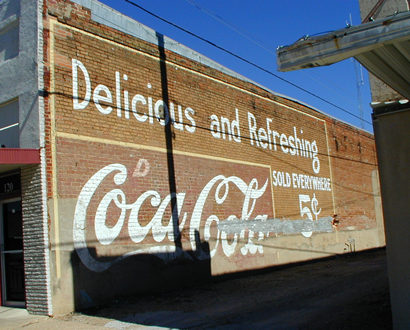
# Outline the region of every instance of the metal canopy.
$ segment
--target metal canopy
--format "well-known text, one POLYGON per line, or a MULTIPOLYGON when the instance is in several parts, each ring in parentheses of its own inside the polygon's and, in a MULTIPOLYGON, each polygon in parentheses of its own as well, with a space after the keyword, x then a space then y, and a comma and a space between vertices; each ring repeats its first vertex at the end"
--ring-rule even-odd
POLYGON ((407 99, 410 99, 410 10, 396 15, 360 25, 339 30, 317 37, 306 37, 289 46, 279 47, 277 51, 277 61, 279 71, 288 71, 332 64, 341 61, 350 57, 354 57, 372 73, 407 99))
POLYGON ((40 153, 39 149, 31 149, 9 148, 0 148, 0 172, 10 171, 15 169, 20 168, 25 165, 36 164, 40 164, 40 153))

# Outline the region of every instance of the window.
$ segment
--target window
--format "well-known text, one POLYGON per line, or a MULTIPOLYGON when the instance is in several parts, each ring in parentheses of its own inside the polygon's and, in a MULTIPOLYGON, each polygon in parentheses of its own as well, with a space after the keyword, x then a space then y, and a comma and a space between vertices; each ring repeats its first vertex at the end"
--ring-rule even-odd
POLYGON ((0 147, 15 148, 19 148, 19 112, 18 99, 6 103, 0 104, 0 147))

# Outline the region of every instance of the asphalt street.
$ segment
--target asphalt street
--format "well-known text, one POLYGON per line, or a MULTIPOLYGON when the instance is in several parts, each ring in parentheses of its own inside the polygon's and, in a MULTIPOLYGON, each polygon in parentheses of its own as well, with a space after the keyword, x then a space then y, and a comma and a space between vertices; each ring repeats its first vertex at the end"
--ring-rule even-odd
MULTIPOLYGON (((320 260, 272 268, 261 271, 244 273, 226 277, 214 278, 212 282, 181 290, 121 299, 113 302, 107 306, 54 318, 43 318, 23 324, 16 324, 11 328, 38 329, 69 328, 84 329, 99 328, 138 329, 147 327, 181 329, 392 329, 392 324, 387 275, 385 249, 378 249, 359 253, 347 254, 320 260)), ((0 328, 8 328, 3 326, 0 314, 0 328)))

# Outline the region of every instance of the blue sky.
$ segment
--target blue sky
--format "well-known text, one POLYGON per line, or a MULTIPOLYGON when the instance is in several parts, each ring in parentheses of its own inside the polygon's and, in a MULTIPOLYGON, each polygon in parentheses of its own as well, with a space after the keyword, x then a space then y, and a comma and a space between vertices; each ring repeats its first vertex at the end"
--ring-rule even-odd
POLYGON ((362 107, 364 122, 262 71, 231 56, 216 48, 165 23, 123 0, 99 0, 107 5, 233 70, 266 87, 275 92, 303 102, 328 114, 365 130, 372 132, 371 120, 370 91, 367 72, 351 59, 329 66, 283 73, 277 71, 276 56, 276 48, 281 45, 290 45, 304 35, 313 35, 343 28, 352 20, 353 25, 361 24, 358 0, 331 0, 327 1, 311 0, 286 1, 282 0, 256 0, 252 1, 238 0, 131 0, 148 10, 262 67, 359 116, 362 107))

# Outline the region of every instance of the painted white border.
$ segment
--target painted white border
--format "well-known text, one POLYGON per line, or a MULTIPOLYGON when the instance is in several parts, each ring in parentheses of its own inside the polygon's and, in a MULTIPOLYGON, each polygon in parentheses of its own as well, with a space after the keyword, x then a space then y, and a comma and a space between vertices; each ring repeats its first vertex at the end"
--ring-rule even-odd
POLYGON ((40 162, 41 197, 42 201, 42 208, 43 212, 42 216, 43 226, 43 237, 45 266, 45 273, 47 296, 47 307, 48 315, 52 315, 53 311, 51 289, 50 263, 49 242, 48 219, 47 196, 47 178, 46 163, 45 140, 45 122, 44 97, 41 93, 44 89, 44 58, 43 49, 44 45, 43 34, 43 0, 37 0, 37 47, 38 89, 39 125, 40 162))
MULTIPOLYGON (((235 84, 226 82, 220 79, 215 78, 201 72, 196 71, 185 67, 179 64, 175 63, 171 61, 167 61, 166 64, 173 67, 186 71, 192 74, 197 75, 216 82, 223 85, 228 86, 232 88, 253 96, 257 97, 266 101, 286 108, 293 111, 304 115, 312 118, 319 121, 326 122, 326 120, 313 115, 306 112, 302 111, 280 102, 273 100, 269 98, 235 85, 235 84)), ((155 61, 159 62, 161 61, 159 57, 131 47, 105 38, 69 25, 59 22, 60 21, 50 20, 50 34, 53 29, 55 25, 78 32, 106 43, 129 51, 155 60, 155 61)), ((328 117, 330 116, 320 113, 323 116, 328 117)), ((52 71, 54 67, 50 65, 52 71)), ((270 92, 272 95, 276 96, 274 93, 270 92)), ((54 48, 50 51, 53 52, 54 48)), ((52 55, 51 58, 52 61, 52 55)))
MULTIPOLYGON (((111 7, 96 0, 70 0, 91 10, 91 19, 96 22, 133 36, 148 42, 155 43, 156 37, 156 32, 155 30, 116 10, 111 7)), ((304 102, 283 94, 278 93, 240 74, 196 51, 164 35, 164 47, 169 50, 190 59, 215 69, 240 80, 253 84, 257 86, 271 94, 296 103, 311 109, 331 119, 347 125, 355 129, 369 134, 375 136, 368 130, 361 128, 346 121, 328 114, 323 111, 304 102)))
MULTIPOLYGON (((194 70, 185 67, 179 64, 172 62, 166 64, 174 67, 202 77, 237 90, 246 94, 254 96, 267 102, 275 104, 302 115, 323 123, 323 132, 325 139, 327 151, 327 155, 332 188, 331 195, 333 210, 335 213, 335 204, 333 178, 332 172, 328 139, 327 124, 326 120, 306 112, 299 110, 288 105, 269 98, 235 85, 194 70)), ((60 22, 55 20, 50 20, 50 27, 51 49, 50 51, 51 85, 54 81, 54 28, 56 25, 88 36, 126 50, 148 57, 157 61, 161 61, 158 57, 133 48, 80 29, 60 22)), ((56 131, 54 126, 53 115, 52 116, 52 135, 54 140, 59 136, 63 136, 68 138, 77 139, 69 133, 65 133, 56 131)), ((276 216, 274 192, 272 188, 272 203, 274 217, 276 216)), ((130 143, 128 144, 133 147, 155 149, 155 147, 137 145, 130 143)), ((92 138, 95 142, 110 143, 104 139, 92 138)), ((54 110, 53 96, 51 96, 51 102, 50 107, 52 115, 54 110)), ((212 158, 211 156, 199 155, 188 153, 188 155, 207 158, 212 158)), ((56 160, 56 151, 52 151, 53 165, 56 160)), ((80 137, 76 135, 79 140, 87 140, 90 138, 84 136, 80 137)), ((56 259, 59 259, 59 251, 56 249, 56 259)), ((120 142, 119 145, 127 145, 127 142, 120 142)), ((58 213, 57 215, 56 229, 58 229, 58 213)), ((330 117, 327 115, 318 111, 318 114, 330 117)), ((55 208, 58 212, 58 203, 55 203, 55 208)), ((54 186, 57 186, 57 179, 55 178, 54 186)), ((185 154, 175 150, 174 153, 185 154)), ((54 85, 50 88, 54 92, 54 85)), ((271 92, 275 97, 278 94, 271 92)), ((252 162, 247 165, 255 165, 252 162)), ((59 273, 57 270, 57 277, 59 277, 59 273)), ((56 239, 59 239, 56 233, 56 239)), ((240 162, 245 164, 246 162, 240 162)), ((55 199, 57 200, 57 195, 55 199)))

